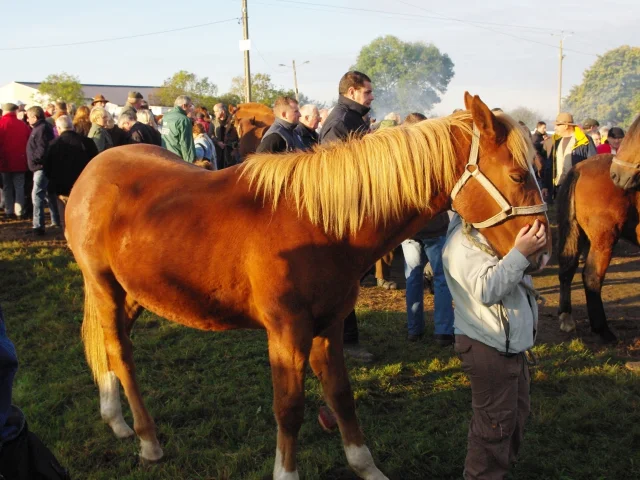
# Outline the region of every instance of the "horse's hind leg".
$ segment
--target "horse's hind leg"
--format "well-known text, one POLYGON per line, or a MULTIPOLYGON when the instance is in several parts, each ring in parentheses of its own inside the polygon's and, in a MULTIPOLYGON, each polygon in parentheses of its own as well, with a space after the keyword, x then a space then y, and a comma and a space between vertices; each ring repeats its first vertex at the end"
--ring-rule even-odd
POLYGON ((576 328, 576 324, 572 316, 571 288, 573 279, 579 264, 579 259, 584 248, 585 238, 583 233, 578 241, 578 249, 569 253, 565 252, 561 252, 559 256, 559 280, 560 284, 559 291, 560 297, 558 310, 560 323, 560 330, 564 332, 573 332, 576 328))
POLYGON ((608 326, 601 295, 601 291, 606 272, 612 257, 612 250, 616 239, 608 232, 608 234, 592 241, 592 245, 582 274, 587 302, 587 309, 592 331, 600 335, 604 342, 614 342, 618 339, 610 330, 608 326))
MULTIPOLYGON (((157 440, 155 425, 144 404, 137 384, 132 352, 132 345, 128 334, 134 318, 127 315, 127 306, 132 307, 133 303, 127 299, 124 291, 111 275, 105 275, 98 281, 85 283, 87 299, 85 309, 89 309, 90 314, 85 313, 85 320, 83 324, 83 334, 88 359, 101 390, 101 398, 103 392, 110 407, 114 408, 116 397, 117 383, 111 374, 115 374, 122 384, 130 406, 134 421, 134 429, 141 442, 141 459, 149 461, 157 461, 164 455, 157 440)), ((132 308, 131 312, 139 313, 139 308, 132 308)), ((116 409, 115 414, 117 420, 118 414, 116 409)))
POLYGON ((310 364, 315 374, 321 382, 325 399, 334 412, 338 422, 348 463, 358 476, 367 480, 383 480, 388 479, 375 465, 372 455, 364 442, 364 436, 361 430, 356 416, 354 400, 344 360, 342 336, 343 332, 343 326, 341 322, 337 322, 321 335, 314 338, 310 356, 310 364))
MULTIPOLYGON (((123 417, 120 399, 119 387, 120 383, 115 373, 111 370, 104 374, 102 378, 98 383, 100 394, 100 411, 103 419, 112 429, 118 438, 125 438, 134 435, 134 431, 128 426, 123 417)), ((129 335, 133 324, 143 309, 128 295, 125 300, 125 328, 128 336, 129 335)))

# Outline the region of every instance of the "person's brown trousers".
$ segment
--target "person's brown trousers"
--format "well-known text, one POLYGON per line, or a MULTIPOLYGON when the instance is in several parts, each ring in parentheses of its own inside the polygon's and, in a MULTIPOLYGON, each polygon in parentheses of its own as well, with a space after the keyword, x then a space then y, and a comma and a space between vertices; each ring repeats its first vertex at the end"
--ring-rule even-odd
POLYGON ((393 261, 394 255, 394 251, 392 250, 386 254, 380 259, 376 261, 375 266, 375 279, 390 280, 390 267, 393 261))
POLYGON ((511 463, 515 461, 523 438, 525 421, 530 411, 529 389, 530 377, 528 366, 524 354, 507 357, 495 349, 464 335, 456 335, 455 350, 461 358, 463 370, 468 374, 471 383, 473 415, 469 427, 467 453, 463 477, 468 480, 495 480, 505 478, 511 463))

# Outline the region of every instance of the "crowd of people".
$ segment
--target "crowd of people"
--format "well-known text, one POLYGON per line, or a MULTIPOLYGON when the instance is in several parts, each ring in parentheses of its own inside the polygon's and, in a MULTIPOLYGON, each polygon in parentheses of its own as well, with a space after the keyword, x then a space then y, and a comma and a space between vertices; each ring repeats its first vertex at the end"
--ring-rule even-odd
MULTIPOLYGON (((524 273, 529 266, 527 257, 546 246, 547 233, 539 221, 519 233, 510 252, 500 260, 481 246, 487 242, 478 230, 463 231, 460 217, 448 211, 433 218, 422 230, 402 243, 406 289, 408 341, 420 341, 425 333, 424 308, 424 271, 428 260, 432 270, 434 298, 434 343, 443 347, 454 345, 471 380, 473 416, 469 428, 465 475, 467 479, 503 478, 517 455, 524 433, 524 423, 529 411, 529 351, 534 343, 538 317, 537 304, 531 293, 531 278, 524 273), (505 314, 511 327, 511 338, 504 325, 505 314)), ((5 219, 33 217, 33 235, 45 234, 45 206, 48 202, 52 228, 63 226, 65 205, 74 182, 91 159, 99 153, 116 146, 139 143, 162 146, 187 162, 204 162, 211 169, 221 169, 239 162, 225 134, 232 115, 225 104, 214 105, 212 117, 205 106, 195 107, 189 95, 178 95, 173 108, 159 120, 150 110, 140 93, 132 91, 116 122, 105 107, 109 100, 98 94, 89 106, 77 107, 60 102, 42 108, 36 105, 26 110, 20 101, 4 104, 0 127, 0 170, 2 174, 5 219)), ((337 104, 330 110, 311 105, 300 106, 294 98, 282 96, 273 103, 274 122, 263 135, 257 153, 302 151, 333 142, 347 142, 376 130, 420 122, 427 118, 421 113, 410 113, 403 121, 392 111, 379 124, 369 117, 374 98, 372 80, 362 72, 348 71, 339 82, 337 104)), ((586 119, 580 127, 569 112, 557 115, 553 136, 547 134, 545 122, 538 122, 533 134, 522 124, 536 149, 535 172, 545 201, 551 202, 571 167, 597 153, 617 153, 625 133, 620 127, 602 128, 595 119, 586 119)), ((374 358, 360 343, 357 316, 353 310, 344 321, 344 349, 346 354, 365 363, 374 358)), ((375 274, 379 288, 398 288, 388 275, 394 252, 390 252, 376 263, 375 274)), ((321 407, 319 419, 324 429, 332 430, 336 420, 328 407, 321 407)))

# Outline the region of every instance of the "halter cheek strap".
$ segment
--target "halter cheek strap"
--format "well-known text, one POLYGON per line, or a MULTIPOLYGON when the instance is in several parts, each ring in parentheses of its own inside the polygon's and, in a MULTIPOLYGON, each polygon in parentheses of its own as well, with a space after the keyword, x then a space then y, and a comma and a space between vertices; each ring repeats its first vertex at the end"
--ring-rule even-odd
POLYGON ((468 162, 465 167, 465 171, 454 187, 451 193, 452 203, 470 178, 475 178, 499 205, 501 209, 501 211, 487 220, 470 224, 477 229, 486 228, 497 224, 508 218, 520 215, 531 215, 546 212, 548 208, 547 204, 541 204, 529 206, 512 206, 504 197, 493 184, 480 170, 477 164, 478 160, 480 132, 474 122, 473 129, 471 148, 468 162))
POLYGON ((640 164, 638 163, 632 163, 621 160, 614 156, 612 160, 612 164, 613 163, 626 167, 634 169, 640 169, 640 164))

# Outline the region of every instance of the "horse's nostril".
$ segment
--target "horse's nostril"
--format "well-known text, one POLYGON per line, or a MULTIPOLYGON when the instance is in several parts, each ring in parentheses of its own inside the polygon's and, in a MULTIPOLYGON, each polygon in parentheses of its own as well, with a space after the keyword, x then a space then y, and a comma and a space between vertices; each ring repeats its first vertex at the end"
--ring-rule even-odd
POLYGON ((610 176, 613 181, 616 181, 617 179, 617 174, 614 172, 610 172, 610 176))

